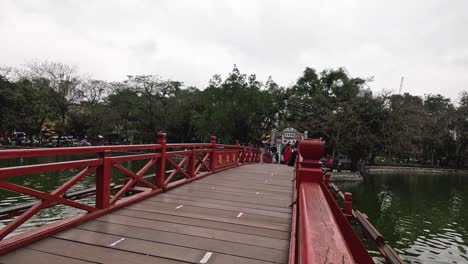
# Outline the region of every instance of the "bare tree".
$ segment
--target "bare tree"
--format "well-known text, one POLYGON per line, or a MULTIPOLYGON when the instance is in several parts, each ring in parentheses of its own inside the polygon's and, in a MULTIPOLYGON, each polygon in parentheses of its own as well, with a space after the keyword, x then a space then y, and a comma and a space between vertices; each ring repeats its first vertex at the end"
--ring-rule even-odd
POLYGON ((49 97, 51 103, 56 108, 58 116, 58 122, 56 126, 59 130, 59 137, 65 126, 71 107, 79 101, 83 97, 83 93, 80 88, 81 79, 77 72, 77 67, 68 65, 58 62, 47 61, 35 62, 30 62, 24 65, 22 69, 17 69, 16 73, 19 79, 27 79, 32 81, 37 80, 42 80, 47 81, 51 89, 51 93, 49 97))

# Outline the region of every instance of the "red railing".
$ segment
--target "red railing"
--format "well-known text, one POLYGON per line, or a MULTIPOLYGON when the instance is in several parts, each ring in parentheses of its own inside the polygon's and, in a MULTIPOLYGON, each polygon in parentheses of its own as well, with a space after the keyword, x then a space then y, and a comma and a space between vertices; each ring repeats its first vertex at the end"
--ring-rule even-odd
POLYGON ((0 219, 13 219, 10 223, 0 229, 0 255, 4 253, 31 242, 105 214, 157 194, 222 170, 259 161, 258 149, 250 146, 241 146, 237 140, 235 145, 216 144, 216 137, 212 136, 210 143, 194 143, 166 144, 166 133, 158 133, 157 144, 58 148, 38 149, 6 150, 0 151, 0 159, 10 159, 83 154, 93 154, 97 157, 79 160, 0 168, 0 188, 36 198, 39 201, 7 208, 0 208, 0 219), (49 193, 15 183, 10 180, 25 175, 46 172, 69 170, 78 168, 82 169, 62 185, 49 193), (83 210, 87 213, 70 217, 35 229, 21 234, 10 236, 15 230, 41 210, 56 205, 64 205, 83 210), (95 188, 66 192, 84 178, 95 173, 95 188), (144 161, 143 166, 137 171, 133 171, 125 167, 122 163, 137 160, 144 161), (119 171, 124 178, 122 183, 112 183, 112 168, 119 171), (95 201, 94 205, 79 200, 80 198, 95 196, 95 201), (115 155, 129 151, 145 151, 145 153, 133 153, 126 155, 115 155))
POLYGON ((343 199, 343 208, 339 207, 332 194, 329 187, 336 188, 336 186, 330 184, 330 175, 322 170, 320 159, 323 153, 323 142, 316 140, 303 140, 299 143, 295 174, 293 213, 289 264, 302 264, 321 263, 335 260, 340 263, 375 263, 350 224, 349 220, 357 220, 365 234, 376 242, 379 250, 388 263, 404 263, 392 248, 384 243, 383 237, 378 232, 370 223, 365 215, 352 209, 351 193, 344 194, 338 190, 334 192, 343 199), (337 235, 341 238, 336 243, 332 241, 337 235), (329 213, 333 219, 326 219, 329 213))
POLYGON ((386 244, 385 240, 383 236, 372 224, 368 219, 367 215, 357 210, 353 210, 352 205, 352 194, 348 192, 343 193, 336 185, 332 183, 330 185, 330 179, 331 175, 327 172, 325 175, 325 185, 331 190, 334 195, 336 199, 341 200, 343 204, 343 208, 342 209, 343 213, 349 221, 353 221, 359 225, 364 236, 371 240, 377 248, 381 255, 386 261, 387 263, 396 264, 403 264, 405 263, 392 247, 386 244))

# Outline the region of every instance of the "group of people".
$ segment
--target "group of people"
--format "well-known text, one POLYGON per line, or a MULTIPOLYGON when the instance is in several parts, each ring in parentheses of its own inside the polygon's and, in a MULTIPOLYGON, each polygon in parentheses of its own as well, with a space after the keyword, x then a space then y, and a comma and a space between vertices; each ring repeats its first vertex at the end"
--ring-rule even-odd
POLYGON ((270 153, 272 157, 272 163, 277 163, 286 164, 290 166, 294 166, 295 161, 297 152, 297 141, 292 146, 289 142, 285 147, 282 148, 281 153, 281 161, 276 144, 270 147, 270 136, 263 134, 258 140, 258 144, 261 152, 260 159, 260 163, 263 163, 265 153, 270 153))

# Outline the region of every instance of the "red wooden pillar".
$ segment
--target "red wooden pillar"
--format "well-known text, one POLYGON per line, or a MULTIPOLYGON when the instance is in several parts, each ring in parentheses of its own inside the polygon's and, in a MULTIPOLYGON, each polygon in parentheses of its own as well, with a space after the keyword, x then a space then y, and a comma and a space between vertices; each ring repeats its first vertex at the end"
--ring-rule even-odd
POLYGON ((103 160, 103 164, 97 169, 96 174, 96 196, 95 200, 96 208, 100 209, 104 209, 109 207, 110 203, 110 190, 111 170, 111 166, 112 166, 110 157, 111 155, 111 150, 106 150, 100 154, 103 160))
POLYGON ((323 142, 319 140, 304 140, 299 143, 298 150, 299 153, 302 157, 302 161, 299 161, 296 174, 298 175, 296 179, 300 185, 304 181, 323 182, 323 172, 321 168, 321 164, 320 159, 322 156, 324 148, 323 142))
POLYGON ((216 136, 212 136, 211 135, 210 142, 212 146, 212 151, 210 159, 210 169, 214 174, 215 172, 216 156, 216 136))
POLYGON ((345 192, 344 197, 343 208, 343 212, 345 215, 346 216, 352 216, 352 194, 348 192, 345 192))
POLYGON ((244 146, 242 146, 242 164, 245 164, 247 161, 247 148, 244 146))
POLYGON ((239 161, 241 164, 241 166, 244 162, 245 152, 245 148, 244 146, 240 146, 241 150, 240 154, 239 161))
POLYGON ((195 177, 195 167, 196 161, 195 163, 196 158, 196 154, 195 147, 193 146, 191 146, 191 153, 189 154, 190 156, 188 162, 188 168, 187 168, 189 176, 192 178, 195 177))
POLYGON ((235 140, 235 141, 236 156, 235 157, 236 165, 239 166, 240 161, 241 163, 240 158, 240 153, 239 155, 240 147, 239 140, 235 140))
POLYGON ((315 255, 314 251, 315 243, 320 243, 320 241, 315 241, 316 237, 313 236, 314 232, 312 230, 315 228, 309 223, 315 223, 309 220, 313 214, 313 212, 309 212, 306 204, 307 200, 307 196, 302 187, 313 182, 316 183, 321 184, 323 180, 323 173, 321 167, 320 159, 323 153, 324 147, 322 142, 318 140, 303 140, 298 145, 298 155, 301 155, 302 159, 299 163, 296 170, 296 183, 298 204, 297 209, 298 224, 297 231, 297 252, 298 256, 297 263, 304 264, 313 263, 315 255))
POLYGON ((167 134, 162 132, 159 132, 157 136, 158 136, 157 143, 161 145, 160 150, 161 156, 157 163, 156 170, 156 178, 155 180, 157 187, 164 189, 165 187, 165 178, 166 170, 165 166, 166 158, 166 154, 167 134))
POLYGON ((325 173, 324 183, 327 188, 331 187, 330 186, 330 182, 331 174, 328 172, 325 173))
POLYGON ((256 159, 255 157, 255 162, 258 163, 260 162, 260 151, 259 147, 256 147, 255 150, 255 155, 256 159))

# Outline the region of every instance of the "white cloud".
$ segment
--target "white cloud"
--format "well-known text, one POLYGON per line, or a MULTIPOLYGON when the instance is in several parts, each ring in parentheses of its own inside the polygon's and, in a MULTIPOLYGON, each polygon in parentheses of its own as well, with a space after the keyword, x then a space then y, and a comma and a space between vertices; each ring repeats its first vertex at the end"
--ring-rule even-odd
POLYGON ((0 4, 0 64, 17 66, 30 59, 47 59, 77 65, 82 72, 104 80, 123 80, 127 74, 150 73, 183 81, 188 85, 196 85, 203 88, 214 73, 227 74, 236 63, 242 72, 254 73, 264 81, 270 75, 282 85, 288 85, 295 81, 305 67, 309 66, 320 69, 345 66, 352 75, 364 77, 375 76, 375 81, 370 86, 376 91, 385 88, 398 90, 401 75, 406 77, 403 90, 414 94, 437 93, 456 98, 459 92, 467 89, 468 55, 468 37, 466 33, 468 2, 464 1, 373 1, 369 0, 289 1, 87 1, 76 0, 24 1, 2 0, 0 4))

